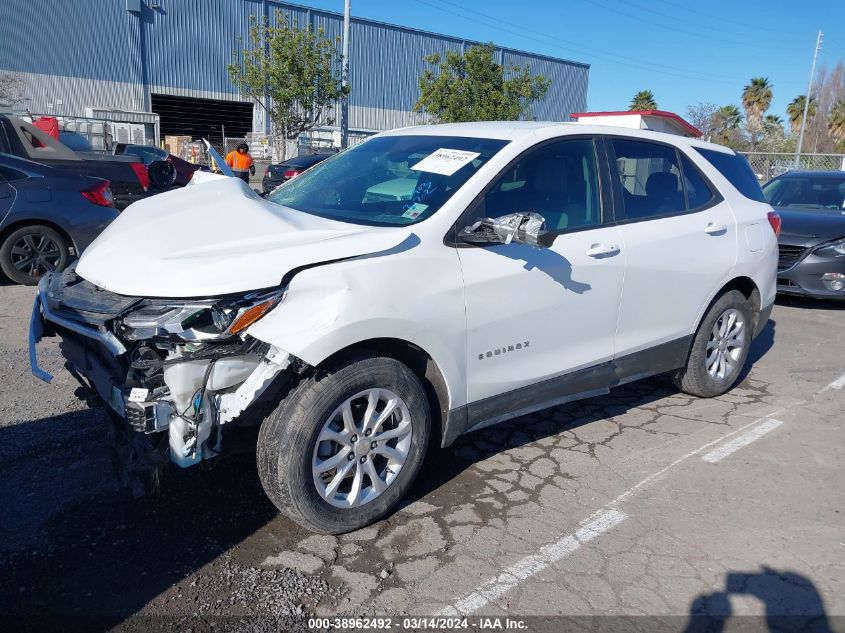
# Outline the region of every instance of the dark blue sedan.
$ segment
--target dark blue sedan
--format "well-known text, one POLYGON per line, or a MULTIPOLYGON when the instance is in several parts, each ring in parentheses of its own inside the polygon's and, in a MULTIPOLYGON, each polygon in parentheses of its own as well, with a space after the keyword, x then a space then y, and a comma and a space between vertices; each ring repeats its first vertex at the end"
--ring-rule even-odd
POLYGON ((117 215, 108 181, 81 175, 0 153, 0 269, 5 276, 19 284, 34 285, 47 272, 62 269, 85 249, 94 239, 117 215))

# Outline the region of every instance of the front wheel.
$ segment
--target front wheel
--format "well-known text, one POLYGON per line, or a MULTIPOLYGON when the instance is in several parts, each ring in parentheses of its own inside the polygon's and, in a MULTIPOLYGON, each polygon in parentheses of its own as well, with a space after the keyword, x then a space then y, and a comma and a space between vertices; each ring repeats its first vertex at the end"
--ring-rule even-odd
POLYGON ((747 359, 752 338, 753 328, 752 310, 745 296, 738 291, 734 290, 726 293, 716 300, 705 315, 694 337, 687 364, 674 375, 675 385, 685 393, 701 397, 712 397, 724 394, 734 386, 747 359))
POLYGON ((364 356, 337 362, 307 378, 288 395, 260 429, 257 451, 259 474, 265 491, 279 510, 297 523, 312 531, 336 534, 361 528, 383 517, 407 493, 423 462, 430 433, 430 414, 425 390, 417 377, 402 362, 386 357, 364 356))

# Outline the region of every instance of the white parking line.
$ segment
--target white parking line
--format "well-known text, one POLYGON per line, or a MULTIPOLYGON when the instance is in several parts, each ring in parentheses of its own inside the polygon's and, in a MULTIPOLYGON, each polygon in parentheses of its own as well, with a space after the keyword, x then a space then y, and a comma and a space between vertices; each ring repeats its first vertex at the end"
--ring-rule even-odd
POLYGON ((484 583, 474 590, 458 599, 455 604, 446 607, 438 613, 438 617, 451 617, 463 614, 470 614, 486 606, 496 599, 512 589, 520 582, 542 571, 552 563, 564 558, 578 549, 582 544, 590 541, 626 519, 627 515, 617 509, 601 511, 574 533, 541 548, 539 554, 527 556, 504 570, 497 576, 484 583))
POLYGON ((832 389, 839 390, 845 387, 845 374, 844 374, 838 378, 827 386, 827 389, 832 389))
POLYGON ((702 456, 702 460, 711 463, 716 463, 727 457, 742 448, 750 444, 775 429, 782 425, 782 421, 775 419, 769 419, 758 426, 711 451, 702 456))
MULTIPOLYGON (((451 617, 470 614, 487 605, 517 586, 521 582, 541 572, 551 564, 564 558, 576 551, 583 544, 597 537, 626 519, 627 515, 614 507, 614 506, 689 458, 718 443, 762 422, 762 427, 775 423, 774 428, 782 423, 769 418, 785 410, 781 408, 749 423, 721 437, 711 441, 682 456, 663 468, 645 478, 625 491, 591 516, 574 534, 568 535, 555 542, 542 547, 539 554, 527 556, 503 570, 500 574, 484 583, 472 591, 460 597, 454 604, 447 606, 438 613, 438 617, 451 617)), ((738 449, 756 438, 756 437, 737 446, 738 449)), ((736 439, 740 440, 750 434, 744 434, 736 439)))

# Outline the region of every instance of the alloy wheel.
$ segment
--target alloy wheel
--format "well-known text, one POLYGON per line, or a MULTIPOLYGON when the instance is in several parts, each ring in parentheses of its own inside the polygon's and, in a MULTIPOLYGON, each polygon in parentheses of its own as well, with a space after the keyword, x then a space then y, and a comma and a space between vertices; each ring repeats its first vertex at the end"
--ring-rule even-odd
POLYGON ((411 443, 412 422, 407 405, 398 395, 389 390, 374 388, 356 394, 342 403, 323 424, 314 449, 312 461, 313 481, 321 497, 332 506, 343 508, 360 507, 381 495, 396 478, 407 460, 411 443))
POLYGON ((706 350, 705 362, 708 373, 715 381, 723 381, 733 376, 743 352, 746 341, 746 324, 742 313, 733 307, 724 311, 718 318, 712 327, 706 350))
POLYGON ((61 247, 50 237, 42 233, 34 232, 20 236, 13 244, 11 250, 11 263, 15 269, 33 278, 40 278, 44 273, 55 271, 62 257, 61 247))

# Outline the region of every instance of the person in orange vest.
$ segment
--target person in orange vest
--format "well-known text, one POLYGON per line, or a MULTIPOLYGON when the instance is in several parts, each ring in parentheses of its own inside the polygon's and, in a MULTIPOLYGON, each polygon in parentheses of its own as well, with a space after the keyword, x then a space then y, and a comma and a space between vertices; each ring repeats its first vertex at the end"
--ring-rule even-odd
POLYGON ((247 143, 240 143, 237 147, 235 151, 228 153, 225 160, 227 165, 233 170, 235 176, 240 178, 249 184, 249 177, 255 173, 255 168, 253 160, 249 153, 249 149, 247 143))

